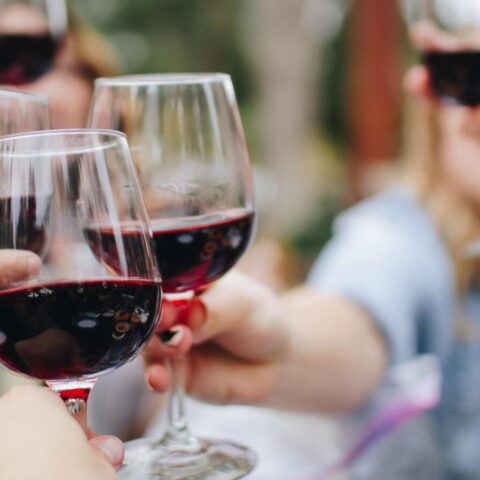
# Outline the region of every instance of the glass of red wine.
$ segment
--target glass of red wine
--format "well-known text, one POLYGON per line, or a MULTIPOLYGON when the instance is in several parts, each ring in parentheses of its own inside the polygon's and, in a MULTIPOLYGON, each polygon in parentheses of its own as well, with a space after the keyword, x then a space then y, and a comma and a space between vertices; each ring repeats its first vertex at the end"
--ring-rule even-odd
POLYGON ((431 93, 446 105, 458 105, 472 107, 480 105, 480 3, 476 0, 403 0, 402 4, 409 27, 412 40, 414 44, 421 52, 424 64, 429 71, 429 81, 431 93))
POLYGON ((104 374, 123 365, 138 354, 153 332, 158 319, 161 300, 161 283, 155 257, 152 251, 152 235, 139 185, 124 135, 118 132, 89 130, 58 130, 30 133, 0 138, 0 249, 32 250, 41 258, 42 268, 37 278, 0 286, 0 363, 14 372, 44 381, 63 398, 70 411, 86 428, 86 401, 97 376, 104 374), (107 264, 101 260, 107 256, 116 260, 107 264))
MULTIPOLYGON (((253 188, 249 159, 231 78, 224 74, 167 74, 163 75, 131 76, 99 79, 96 83, 89 125, 96 128, 111 128, 121 130, 127 134, 132 155, 140 180, 153 231, 157 258, 162 278, 165 299, 176 305, 183 305, 232 268, 246 251, 254 232, 254 211, 253 188)), ((143 472, 150 478, 240 479, 253 468, 257 459, 250 449, 232 442, 198 438, 189 431, 185 412, 182 379, 183 359, 177 358, 172 362, 173 386, 168 407, 169 423, 164 437, 159 441, 138 440, 128 445, 126 466, 121 471, 122 478, 137 478, 143 472)))
POLYGON ((67 18, 67 10, 65 0, 0 0, 0 84, 20 85, 32 82, 48 72, 54 65, 56 55, 65 37, 68 23, 67 18))
POLYGON ((41 95, 10 89, 0 88, 0 136, 31 131, 45 130, 50 128, 49 109, 49 104, 48 97, 41 95))

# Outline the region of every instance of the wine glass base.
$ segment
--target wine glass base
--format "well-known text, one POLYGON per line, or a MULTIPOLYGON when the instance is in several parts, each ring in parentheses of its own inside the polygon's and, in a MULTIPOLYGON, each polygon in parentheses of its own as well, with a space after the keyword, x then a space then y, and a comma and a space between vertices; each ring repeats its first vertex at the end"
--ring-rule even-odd
POLYGON ((257 462, 257 455, 248 448, 232 442, 204 439, 196 440, 198 448, 188 448, 181 449, 175 448, 150 439, 140 439, 126 443, 126 455, 124 464, 119 472, 119 477, 124 480, 155 480, 159 479, 172 480, 234 480, 242 478, 254 468, 257 462))

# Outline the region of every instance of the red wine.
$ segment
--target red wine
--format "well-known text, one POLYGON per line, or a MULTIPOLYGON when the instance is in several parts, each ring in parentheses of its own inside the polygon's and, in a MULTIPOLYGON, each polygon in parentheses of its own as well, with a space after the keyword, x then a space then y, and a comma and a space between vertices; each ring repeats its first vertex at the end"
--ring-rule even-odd
POLYGON ((446 103, 457 104, 468 106, 475 106, 480 104, 480 52, 474 51, 462 51, 458 52, 428 52, 424 54, 423 60, 430 74, 430 82, 433 93, 446 103))
MULTIPOLYGON (((153 222, 154 246, 162 278, 163 293, 176 293, 199 290, 216 280, 233 267, 245 251, 252 236, 254 224, 254 215, 252 211, 238 210, 219 214, 212 214, 199 217, 170 218, 153 222)), ((119 271, 119 257, 114 234, 112 229, 93 228, 85 229, 85 235, 94 254, 106 265, 114 271, 119 271)), ((126 262, 128 265, 135 260, 135 243, 143 238, 135 231, 125 229, 122 233, 123 244, 127 253, 126 262)))
POLYGON ((172 226, 167 223, 163 226, 161 223, 153 224, 154 239, 157 257, 163 282, 163 289, 165 293, 173 293, 199 290, 216 280, 233 267, 244 253, 252 236, 254 223, 254 216, 252 212, 246 213, 207 216, 201 223, 197 224, 198 220, 194 217, 183 219, 177 219, 177 225, 172 226))
POLYGON ((52 68, 58 47, 58 42, 50 35, 5 35, 0 35, 0 83, 4 84, 17 85, 29 83, 43 75, 52 68))
POLYGON ((45 247, 47 238, 46 231, 46 227, 50 218, 51 197, 48 195, 41 195, 37 196, 9 197, 0 197, 0 249, 16 249, 29 250, 41 255, 45 247))
POLYGON ((94 226, 84 229, 84 235, 91 250, 98 259, 114 274, 121 276, 136 276, 137 272, 144 270, 143 262, 145 253, 148 249, 148 240, 143 231, 139 231, 135 225, 123 225, 115 230, 96 224, 94 226))
POLYGON ((84 377, 94 377, 100 373, 121 366, 137 354, 153 332, 159 313, 161 294, 160 283, 144 280, 121 279, 110 279, 71 283, 48 283, 0 292, 0 361, 10 369, 43 380, 60 380, 84 377))

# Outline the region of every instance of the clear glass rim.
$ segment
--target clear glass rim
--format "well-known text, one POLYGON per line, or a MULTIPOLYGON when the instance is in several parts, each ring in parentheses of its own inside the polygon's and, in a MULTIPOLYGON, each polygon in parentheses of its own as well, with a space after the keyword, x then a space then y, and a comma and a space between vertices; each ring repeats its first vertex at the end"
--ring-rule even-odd
POLYGON ((19 133, 0 137, 0 157, 42 157, 63 153, 70 155, 79 154, 83 154, 89 152, 106 150, 110 148, 118 145, 119 138, 126 143, 127 136, 122 132, 109 129, 97 129, 87 128, 85 129, 54 129, 19 133), (36 148, 31 147, 30 151, 16 151, 1 152, 2 146, 18 140, 19 141, 45 137, 47 138, 62 137, 76 137, 93 138, 101 136, 109 137, 110 142, 99 145, 90 145, 66 146, 60 149, 56 146, 45 147, 44 150, 36 148))
POLYGON ((231 75, 219 72, 213 72, 211 73, 171 73, 149 74, 126 75, 111 77, 103 77, 96 79, 95 84, 98 86, 127 86, 136 85, 140 86, 157 85, 190 85, 214 83, 220 83, 231 80, 231 75))
POLYGON ((49 104, 49 97, 45 95, 27 91, 10 88, 0 87, 0 97, 19 98, 21 99, 26 98, 33 100, 43 105, 48 106, 49 104))
POLYGON ((75 129, 53 129, 34 131, 11 134, 0 137, 0 143, 6 140, 11 140, 16 138, 23 139, 30 137, 34 138, 44 136, 77 136, 83 135, 85 136, 102 135, 117 137, 127 138, 126 134, 120 131, 110 129, 79 128, 75 129))

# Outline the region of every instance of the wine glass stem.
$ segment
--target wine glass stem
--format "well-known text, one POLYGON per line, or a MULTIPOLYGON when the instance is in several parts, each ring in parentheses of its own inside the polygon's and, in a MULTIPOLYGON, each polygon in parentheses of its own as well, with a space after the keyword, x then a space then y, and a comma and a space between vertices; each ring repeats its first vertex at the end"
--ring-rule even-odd
POLYGON ((68 410, 82 428, 86 434, 88 433, 87 414, 87 405, 88 399, 96 380, 84 380, 86 381, 66 382, 47 382, 48 386, 59 395, 64 402, 68 410))
POLYGON ((184 356, 179 356, 174 358, 170 359, 170 369, 172 381, 172 389, 169 396, 168 405, 168 425, 166 437, 174 442, 182 442, 186 440, 190 437, 190 433, 185 409, 185 360, 184 356))
MULTIPOLYGON (((161 441, 162 445, 173 451, 187 451, 191 453, 198 452, 202 449, 201 441, 191 434, 188 423, 185 405, 186 360, 184 356, 180 355, 169 360, 170 371, 172 382, 172 386, 168 401, 168 423, 166 432, 161 441)), ((179 314, 182 309, 188 309, 190 302, 196 293, 190 291, 182 293, 166 295, 166 299, 171 302, 176 309, 177 307, 179 314)))

